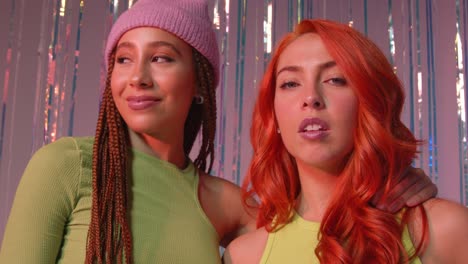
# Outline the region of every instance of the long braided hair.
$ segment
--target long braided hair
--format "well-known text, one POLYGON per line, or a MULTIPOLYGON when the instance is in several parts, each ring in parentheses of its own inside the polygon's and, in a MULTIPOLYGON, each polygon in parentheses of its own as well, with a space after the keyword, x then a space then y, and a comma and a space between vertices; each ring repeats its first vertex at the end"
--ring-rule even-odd
MULTIPOLYGON (((130 142, 127 126, 117 109, 113 99, 110 84, 111 76, 115 61, 115 49, 110 56, 105 87, 99 113, 93 149, 92 179, 92 200, 91 221, 89 226, 87 246, 85 263, 120 263, 124 262, 128 264, 133 262, 132 251, 132 239, 128 216, 128 179, 131 166, 128 156, 130 149, 130 142)), ((193 50, 194 67, 197 78, 198 91, 204 99, 203 105, 192 102, 184 129, 184 152, 188 156, 196 139, 198 132, 202 127, 202 142, 199 153, 193 164, 201 170, 209 172, 212 167, 214 159, 214 143, 216 124, 216 100, 214 76, 214 69, 207 59, 197 51, 193 50), (208 167, 206 159, 210 156, 208 167)))

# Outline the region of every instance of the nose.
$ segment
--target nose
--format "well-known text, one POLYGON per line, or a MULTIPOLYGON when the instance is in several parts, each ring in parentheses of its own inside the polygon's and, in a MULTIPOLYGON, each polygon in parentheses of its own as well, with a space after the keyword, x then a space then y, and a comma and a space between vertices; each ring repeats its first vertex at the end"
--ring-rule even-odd
POLYGON ((325 104, 322 97, 320 95, 316 94, 315 95, 311 95, 304 98, 302 105, 302 108, 308 108, 317 109, 315 110, 323 109, 325 106, 325 104))
POLYGON ((150 66, 143 62, 136 64, 132 73, 130 77, 130 84, 135 87, 138 88, 145 88, 152 87, 153 85, 151 74, 150 66))

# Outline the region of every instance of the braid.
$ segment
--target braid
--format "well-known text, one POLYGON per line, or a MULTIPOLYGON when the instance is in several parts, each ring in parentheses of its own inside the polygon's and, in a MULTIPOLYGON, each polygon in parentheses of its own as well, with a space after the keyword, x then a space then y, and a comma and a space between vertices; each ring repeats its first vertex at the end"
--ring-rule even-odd
POLYGON ((188 155, 192 147, 201 126, 203 126, 202 131, 202 144, 198 155, 194 162, 195 165, 202 170, 209 172, 213 166, 214 158, 214 143, 216 128, 216 96, 214 84, 214 70, 208 60, 202 55, 198 51, 194 50, 193 53, 195 71, 197 78, 198 91, 204 99, 204 103, 201 106, 193 102, 192 103, 185 125, 184 140, 184 150, 187 156, 188 155), (206 158, 210 156, 209 164, 207 169, 206 158))
MULTIPOLYGON (((91 220, 89 228, 85 263, 121 263, 124 256, 126 263, 132 263, 132 251, 131 232, 127 218, 128 186, 128 155, 129 137, 127 128, 114 103, 110 86, 110 81, 115 58, 114 52, 111 56, 107 74, 106 85, 99 113, 93 149, 93 160, 92 201, 91 220)), ((206 169, 206 158, 210 155, 210 162, 207 171, 211 170, 214 159, 214 143, 216 124, 216 96, 214 86, 214 71, 207 59, 194 50, 194 62, 200 94, 204 97, 204 102, 201 106, 193 102, 185 124, 184 141, 184 152, 188 155, 199 131, 202 126, 202 145, 194 164, 202 170, 206 169)))
POLYGON ((125 254, 125 263, 132 263, 131 233, 127 218, 128 174, 128 147, 130 143, 127 128, 114 103, 110 86, 110 81, 115 58, 114 52, 111 56, 107 74, 106 85, 99 113, 93 150, 93 160, 92 171, 93 175, 92 186, 92 201, 91 220, 89 228, 85 263, 121 263, 125 254))

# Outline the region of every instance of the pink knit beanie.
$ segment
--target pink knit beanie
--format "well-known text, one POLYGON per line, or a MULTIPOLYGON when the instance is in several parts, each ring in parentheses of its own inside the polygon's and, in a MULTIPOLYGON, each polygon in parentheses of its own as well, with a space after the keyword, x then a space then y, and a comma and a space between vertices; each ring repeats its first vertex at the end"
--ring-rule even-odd
POLYGON ((105 52, 106 68, 108 67, 109 59, 112 51, 124 33, 134 28, 147 26, 159 28, 175 35, 186 42, 208 59, 214 69, 215 79, 215 87, 219 79, 219 52, 215 34, 212 22, 209 20, 207 0, 139 0, 129 9, 120 15, 113 25, 108 37, 105 52))

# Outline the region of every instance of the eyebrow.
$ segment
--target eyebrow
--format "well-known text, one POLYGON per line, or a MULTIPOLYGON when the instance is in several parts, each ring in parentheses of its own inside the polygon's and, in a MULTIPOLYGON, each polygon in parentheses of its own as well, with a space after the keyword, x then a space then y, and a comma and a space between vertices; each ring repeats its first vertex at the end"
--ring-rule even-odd
MULTIPOLYGON (((280 69, 276 74, 277 77, 281 72, 287 71, 292 72, 298 72, 302 71, 302 67, 296 65, 292 65, 290 66, 286 66, 280 69)), ((334 61, 329 61, 318 65, 320 71, 331 68, 337 65, 338 64, 334 61)))
MULTIPOLYGON (((171 43, 164 41, 156 41, 149 43, 149 45, 152 48, 164 47, 168 47, 181 56, 182 55, 180 51, 176 48, 176 46, 171 43)), ((135 46, 133 43, 129 42, 123 42, 117 45, 116 50, 117 51, 122 48, 135 48, 135 46)))

